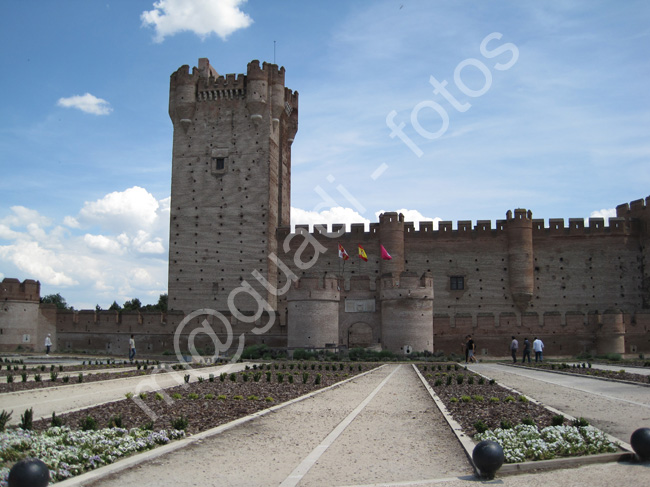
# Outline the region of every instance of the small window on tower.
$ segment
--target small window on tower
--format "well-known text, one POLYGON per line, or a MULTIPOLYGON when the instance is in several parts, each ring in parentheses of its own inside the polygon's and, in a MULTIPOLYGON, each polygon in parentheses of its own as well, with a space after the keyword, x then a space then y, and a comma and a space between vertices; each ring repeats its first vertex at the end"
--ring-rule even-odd
POLYGON ((221 157, 217 157, 216 160, 216 170, 224 170, 225 168, 225 158, 221 157))
POLYGON ((464 290, 464 276, 450 276, 450 290, 464 290))

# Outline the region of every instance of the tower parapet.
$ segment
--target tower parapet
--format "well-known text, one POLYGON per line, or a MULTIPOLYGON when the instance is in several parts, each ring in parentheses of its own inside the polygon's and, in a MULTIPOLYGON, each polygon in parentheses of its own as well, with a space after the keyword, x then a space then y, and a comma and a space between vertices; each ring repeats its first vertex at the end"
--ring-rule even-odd
POLYGON ((404 215, 393 212, 385 212, 379 216, 379 238, 380 244, 384 246, 391 256, 392 260, 381 260, 381 275, 390 273, 397 277, 404 271, 404 242, 405 230, 404 215))

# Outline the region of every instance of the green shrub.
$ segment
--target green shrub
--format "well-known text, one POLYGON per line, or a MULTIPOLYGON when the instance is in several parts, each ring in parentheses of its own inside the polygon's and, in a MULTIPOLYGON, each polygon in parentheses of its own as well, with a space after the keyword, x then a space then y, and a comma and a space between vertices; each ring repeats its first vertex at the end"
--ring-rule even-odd
POLYGON ((512 429, 513 427, 512 423, 507 419, 503 419, 500 421, 500 425, 501 429, 507 430, 508 429, 512 429))
POLYGON ((489 381, 489 385, 494 385, 496 384, 496 380, 494 379, 490 379, 489 381))
POLYGON ((515 402, 515 398, 513 396, 509 395, 508 396, 507 395, 505 399, 504 397, 504 402, 515 402))
POLYGON ((478 433, 483 433, 489 429, 488 425, 482 420, 477 420, 473 425, 473 426, 477 432, 478 433))
POLYGON ((529 402, 529 399, 524 395, 520 395, 518 398, 519 402, 521 402, 525 403, 529 402))
POLYGON ((481 395, 474 395, 473 394, 472 399, 477 402, 482 402, 484 401, 484 397, 481 395))
POLYGON ((178 393, 173 393, 171 397, 175 400, 179 400, 182 399, 182 394, 178 393))
POLYGON ((79 373, 77 379, 78 377, 78 383, 82 383, 83 381, 83 373, 79 373))
POLYGON ((551 421, 552 426, 560 426, 564 424, 565 418, 563 415, 559 414, 558 415, 554 415, 552 418, 552 423, 551 421))
POLYGON ((108 422, 108 427, 111 428, 115 427, 116 428, 121 428, 123 427, 122 416, 121 414, 118 414, 111 417, 108 422))
POLYGON ((219 400, 226 400, 227 398, 227 396, 225 395, 218 395, 217 398, 219 400))
POLYGON ((532 426, 535 426, 535 422, 532 418, 527 416, 522 419, 521 424, 532 426))
POLYGON ((590 425, 589 421, 583 417, 579 417, 572 422, 572 425, 576 427, 585 427, 590 425))
POLYGON ((461 401, 467 403, 471 402, 472 398, 471 397, 467 395, 462 395, 460 399, 461 401))
POLYGON ((22 382, 27 382, 27 373, 23 372, 24 373, 21 373, 22 382))
POLYGON ((235 373, 231 373, 229 377, 230 381, 235 382, 237 381, 237 374, 235 373))
POLYGON ((500 399, 497 397, 491 397, 490 400, 491 403, 496 403, 500 402, 500 399))
POLYGON ((206 394, 205 394, 204 398, 207 400, 211 400, 215 397, 214 394, 210 393, 206 394))
POLYGON ((456 403, 458 402, 458 398, 454 397, 451 397, 450 400, 451 403, 456 403))
POLYGON ((274 399, 273 398, 269 396, 270 397, 266 397, 265 400, 267 402, 274 402, 274 399))
POLYGON ((478 382, 479 385, 484 385, 485 383, 485 378, 483 377, 479 377, 478 382))
POLYGON ((247 400, 255 401, 259 400, 259 397, 254 395, 249 395, 247 398, 247 400))
POLYGON ((435 387, 440 386, 442 386, 442 379, 436 379, 434 383, 434 385, 435 387))
POLYGON ((227 374, 224 372, 220 374, 219 379, 222 382, 224 382, 226 378, 227 374))
POLYGON ((294 376, 291 374, 289 374, 288 377, 288 382, 292 384, 294 381, 294 376))
POLYGON ((448 375, 446 381, 446 385, 448 386, 452 384, 453 377, 450 375, 448 375))
POLYGON ((171 426, 173 429, 185 431, 188 425, 188 419, 184 416, 182 415, 178 417, 171 420, 171 426))
POLYGON ((53 371, 51 371, 50 374, 50 380, 55 383, 58 377, 58 373, 53 371))
POLYGON ((203 383, 205 380, 206 379, 202 376, 199 376, 197 379, 199 383, 203 383))
POLYGON ((126 398, 129 399, 133 398, 134 394, 131 392, 127 392, 125 395, 126 398))
POLYGON ((98 429, 98 425, 96 420, 93 416, 89 415, 86 416, 86 417, 81 420, 79 424, 79 428, 83 431, 93 431, 98 429))
POLYGON ((5 431, 6 424, 10 421, 13 411, 8 411, 2 410, 0 413, 0 432, 5 431))
POLYGON ((196 393, 189 393, 187 397, 187 398, 191 400, 195 400, 199 398, 198 394, 196 393))
POLYGON ((39 374, 35 374, 34 379, 35 382, 41 382, 42 380, 41 375, 39 374))
POLYGON ((464 375, 460 374, 456 376, 456 380, 458 385, 461 385, 463 383, 464 379, 464 375))
POLYGON ((318 375, 317 373, 314 382, 315 385, 319 385, 321 382, 321 377, 322 379, 320 372, 318 375))
POLYGON ((245 398, 241 395, 235 395, 234 397, 233 395, 233 400, 242 400, 245 398))
POLYGON ((30 409, 25 410, 24 414, 21 415, 21 421, 19 425, 20 428, 24 430, 32 430, 33 426, 33 408, 28 408, 30 409))
POLYGON ((284 373, 280 373, 282 372, 276 374, 277 381, 278 383, 282 383, 284 379, 284 373))
POLYGON ((467 379, 468 384, 472 385, 473 383, 474 385, 474 377, 475 376, 472 375, 468 376, 468 381, 467 379))
POLYGON ((56 416, 55 412, 52 413, 51 422, 51 427, 58 427, 63 426, 64 422, 61 418, 56 416))
POLYGON ((266 381, 268 382, 272 382, 271 381, 272 372, 270 371, 266 371, 265 373, 266 377, 266 381))
POLYGON ((13 383, 14 381, 14 376, 12 375, 7 375, 6 378, 7 383, 13 383))
POLYGON ((309 377, 309 373, 307 372, 303 372, 302 375, 302 383, 305 384, 308 382, 309 377))

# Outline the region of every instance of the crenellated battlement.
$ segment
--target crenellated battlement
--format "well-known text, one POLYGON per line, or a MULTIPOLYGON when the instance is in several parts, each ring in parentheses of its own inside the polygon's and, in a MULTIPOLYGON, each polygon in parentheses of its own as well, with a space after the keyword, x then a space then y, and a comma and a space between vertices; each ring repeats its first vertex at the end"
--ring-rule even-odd
POLYGON ((38 303, 40 300, 40 282, 35 280, 27 279, 22 282, 20 280, 13 278, 5 278, 0 284, 0 302, 13 301, 24 301, 38 303))
POLYGON ((530 210, 524 210, 519 219, 509 211, 509 219, 492 221, 488 220, 477 220, 475 225, 471 220, 447 221, 440 221, 434 229, 435 222, 427 221, 421 221, 417 230, 414 222, 407 222, 399 221, 395 212, 395 219, 371 223, 366 231, 364 223, 352 223, 348 229, 346 224, 314 224, 312 228, 306 224, 296 224, 293 234, 290 227, 284 226, 278 228, 278 238, 283 239, 290 235, 304 231, 315 237, 322 236, 327 233, 342 232, 336 239, 343 241, 352 241, 372 239, 375 235, 379 236, 379 230, 382 225, 399 223, 403 222, 405 238, 493 238, 497 236, 505 236, 509 222, 526 221, 532 223, 533 236, 589 236, 605 234, 616 235, 629 235, 634 233, 634 226, 630 224, 630 217, 612 217, 608 219, 597 217, 588 218, 585 225, 585 218, 569 218, 568 222, 563 218, 550 218, 547 223, 544 219, 533 219, 530 210))

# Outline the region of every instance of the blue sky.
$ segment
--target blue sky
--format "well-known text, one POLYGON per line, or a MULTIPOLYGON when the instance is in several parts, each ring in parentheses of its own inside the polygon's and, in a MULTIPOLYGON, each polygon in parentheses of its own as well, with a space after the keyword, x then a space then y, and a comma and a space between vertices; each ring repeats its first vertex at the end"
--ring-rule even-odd
POLYGON ((529 208, 537 219, 611 216, 616 205, 650 195, 650 99, 649 90, 650 3, 644 0, 620 2, 590 1, 537 2, 529 1, 312 1, 229 0, 5 1, 0 8, 0 60, 4 68, 0 84, 0 277, 39 279, 43 295, 59 292, 78 309, 138 298, 144 303, 155 303, 160 293, 166 292, 172 128, 167 112, 169 75, 183 64, 196 65, 199 57, 207 57, 220 74, 245 72, 249 60, 274 61, 286 68, 286 85, 300 93, 299 131, 293 145, 292 202, 294 223, 377 221, 378 211, 405 210, 408 220, 501 220, 508 209, 529 208), (388 128, 387 117, 400 129, 388 128))

